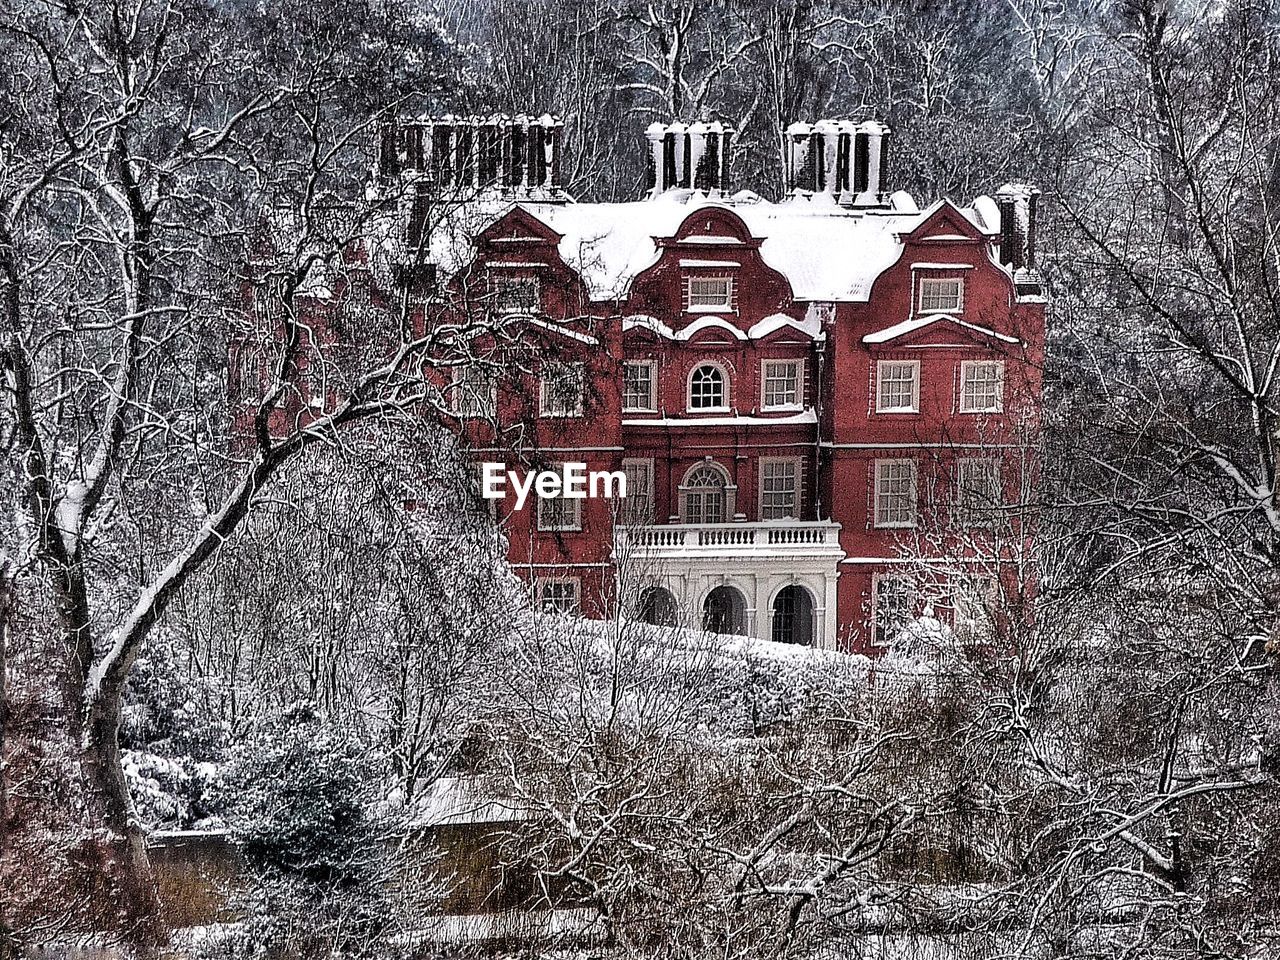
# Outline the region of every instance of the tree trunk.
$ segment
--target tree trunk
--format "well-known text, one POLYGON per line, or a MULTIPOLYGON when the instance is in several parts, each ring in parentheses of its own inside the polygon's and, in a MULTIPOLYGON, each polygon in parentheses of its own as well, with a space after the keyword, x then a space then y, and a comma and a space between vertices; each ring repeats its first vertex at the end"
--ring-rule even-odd
POLYGON ((145 834, 132 814, 127 783, 122 768, 118 734, 121 716, 119 698, 98 698, 87 706, 80 764, 91 821, 106 829, 101 854, 108 869, 106 880, 114 887, 115 909, 120 925, 120 933, 143 955, 152 953, 166 938, 160 919, 160 906, 155 877, 147 851, 145 834))
POLYGON ((1274 779, 1280 779, 1280 627, 1272 632, 1265 649, 1269 662, 1268 695, 1266 726, 1262 735, 1259 766, 1262 773, 1274 779))
MULTIPOLYGON (((15 574, 14 565, 8 559, 0 560, 0 857, 7 850, 9 840, 7 767, 5 763, 9 712, 8 707, 7 672, 7 647, 15 574)), ((17 947, 5 913, 5 902, 0 898, 0 960, 10 960, 16 953, 17 947)))

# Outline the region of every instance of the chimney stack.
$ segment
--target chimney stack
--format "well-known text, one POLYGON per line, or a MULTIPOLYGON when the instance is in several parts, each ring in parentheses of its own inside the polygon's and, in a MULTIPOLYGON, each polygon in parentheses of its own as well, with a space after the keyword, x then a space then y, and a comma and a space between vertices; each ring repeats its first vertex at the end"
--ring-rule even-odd
POLYGON ((888 197, 888 147, 891 130, 877 121, 856 122, 824 119, 812 124, 796 121, 785 130, 787 192, 794 195, 829 197, 833 202, 845 206, 883 206, 888 197))
POLYGON ((716 121, 698 121, 688 125, 677 121, 669 124, 653 123, 644 131, 649 147, 648 172, 649 197, 655 197, 674 188, 698 189, 709 194, 723 193, 728 190, 730 150, 733 128, 716 121))
POLYGON ((1010 183, 998 188, 995 199, 1000 215, 999 259, 1001 263, 1011 268, 1019 293, 1039 294, 1040 288, 1036 265, 1037 208, 1040 191, 1035 185, 1010 183))
POLYGON ((403 178, 438 196, 454 193, 461 198, 471 192, 495 189, 534 199, 564 199, 561 181, 561 141, 563 124, 559 118, 549 115, 538 117, 498 115, 467 117, 447 116, 409 120, 390 118, 380 129, 377 176, 385 184, 403 178))

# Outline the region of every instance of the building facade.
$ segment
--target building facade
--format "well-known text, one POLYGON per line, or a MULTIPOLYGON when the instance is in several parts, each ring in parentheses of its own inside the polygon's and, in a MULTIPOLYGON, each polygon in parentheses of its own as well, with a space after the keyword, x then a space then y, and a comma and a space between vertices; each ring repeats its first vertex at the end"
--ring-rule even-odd
POLYGON ((1033 482, 1045 309, 1035 268, 1036 190, 1012 184, 962 207, 944 199, 923 208, 887 184, 889 131, 876 122, 796 124, 785 132, 789 194, 781 203, 729 188, 731 131, 717 124, 654 124, 646 133, 652 187, 642 200, 607 204, 574 202, 559 186, 559 125, 553 118, 400 121, 383 133, 378 179, 397 190, 401 242, 427 264, 449 323, 473 310, 518 321, 538 346, 514 374, 495 357, 437 372, 437 381, 477 461, 547 467, 569 462, 626 475, 626 499, 534 497, 520 510, 513 492, 493 503, 514 565, 543 603, 607 614, 624 594, 644 620, 701 622, 714 631, 867 652, 893 642, 895 630, 926 611, 943 621, 961 616, 929 609, 905 573, 919 558, 1001 551, 996 530, 1026 537, 1018 512, 1033 482), (620 592, 623 577, 639 588, 620 592))

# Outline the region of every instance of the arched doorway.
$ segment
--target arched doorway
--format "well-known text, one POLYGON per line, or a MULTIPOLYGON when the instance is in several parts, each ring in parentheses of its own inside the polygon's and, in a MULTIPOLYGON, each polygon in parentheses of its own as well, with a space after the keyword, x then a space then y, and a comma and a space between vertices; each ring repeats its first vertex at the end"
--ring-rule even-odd
POLYGON ((772 639, 776 642, 811 645, 814 637, 814 607, 812 598, 808 590, 798 585, 790 585, 780 590, 774 600, 772 618, 772 639))
POLYGON ((674 597, 667 589, 653 585, 642 592, 636 606, 637 616, 640 621, 657 626, 676 626, 679 620, 678 606, 674 597))
POLYGON ((707 596, 704 602, 703 623, 707 631, 720 634, 745 635, 747 631, 745 599, 740 591, 733 587, 723 585, 713 589, 707 596))

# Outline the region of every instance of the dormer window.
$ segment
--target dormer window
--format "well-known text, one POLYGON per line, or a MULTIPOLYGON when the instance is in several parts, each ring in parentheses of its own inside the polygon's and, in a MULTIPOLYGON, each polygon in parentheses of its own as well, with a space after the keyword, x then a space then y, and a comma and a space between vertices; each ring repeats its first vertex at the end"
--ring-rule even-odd
POLYGON ((540 291, 538 278, 530 276, 495 276, 490 280, 493 307, 496 313, 503 315, 531 315, 540 312, 540 291))
POLYGON ((686 298, 688 310, 694 312, 728 311, 733 309, 733 278, 729 276, 692 276, 687 278, 686 298))
POLYGON ((963 308, 963 278, 923 277, 920 281, 919 308, 921 313, 955 313, 963 308))

